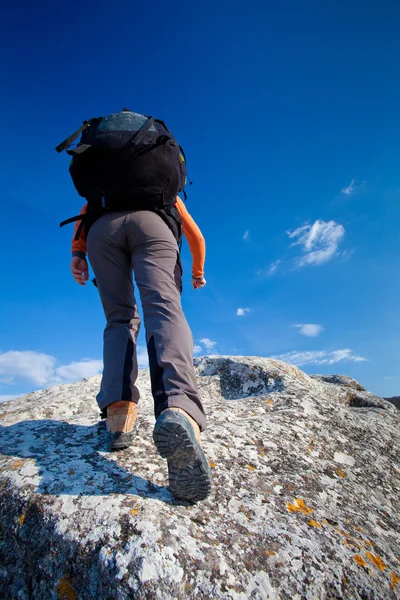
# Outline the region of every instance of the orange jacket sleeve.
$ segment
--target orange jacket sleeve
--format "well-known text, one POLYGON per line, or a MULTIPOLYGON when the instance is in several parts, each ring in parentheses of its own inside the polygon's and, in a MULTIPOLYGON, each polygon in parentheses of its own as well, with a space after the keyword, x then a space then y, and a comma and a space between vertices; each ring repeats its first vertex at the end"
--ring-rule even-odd
POLYGON ((198 278, 204 276, 205 250, 205 240, 199 228, 187 210, 185 205, 178 195, 177 197, 176 206, 183 223, 183 233, 187 240, 188 241, 192 257, 193 264, 192 269, 192 276, 198 278))
MULTIPOLYGON (((77 256, 81 258, 86 258, 86 236, 85 227, 81 228, 80 236, 79 236, 78 240, 75 240, 76 233, 82 221, 76 221, 74 229, 74 234, 72 240, 72 257, 77 256)), ((82 208, 80 212, 81 215, 86 213, 87 209, 87 203, 82 208)))
MULTIPOLYGON (((187 210, 181 199, 177 195, 177 200, 175 205, 179 213, 183 226, 183 233, 188 241, 193 263, 192 270, 193 277, 202 277, 204 274, 205 252, 205 240, 199 228, 187 210)), ((85 229, 82 228, 78 240, 74 240, 81 221, 77 221, 74 228, 74 234, 72 240, 72 255, 86 258, 86 236, 85 229)), ((87 203, 81 209, 80 214, 85 214, 87 209, 87 203)))

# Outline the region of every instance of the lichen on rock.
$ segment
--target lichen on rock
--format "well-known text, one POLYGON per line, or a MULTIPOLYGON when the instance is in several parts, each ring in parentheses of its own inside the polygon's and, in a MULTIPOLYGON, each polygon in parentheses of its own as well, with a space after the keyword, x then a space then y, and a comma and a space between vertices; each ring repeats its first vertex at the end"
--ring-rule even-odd
POLYGON ((136 444, 125 452, 109 453, 106 433, 95 402, 100 378, 94 377, 75 384, 53 387, 0 405, 0 597, 22 600, 73 599, 200 599, 204 598, 298 600, 323 599, 388 600, 400 598, 400 414, 394 405, 365 391, 359 383, 343 376, 308 376, 298 368, 271 358, 214 356, 195 359, 196 372, 209 423, 203 439, 215 482, 212 496, 196 506, 176 501, 167 489, 167 467, 154 448, 151 435, 154 421, 148 371, 140 371, 138 385, 141 392, 136 444))

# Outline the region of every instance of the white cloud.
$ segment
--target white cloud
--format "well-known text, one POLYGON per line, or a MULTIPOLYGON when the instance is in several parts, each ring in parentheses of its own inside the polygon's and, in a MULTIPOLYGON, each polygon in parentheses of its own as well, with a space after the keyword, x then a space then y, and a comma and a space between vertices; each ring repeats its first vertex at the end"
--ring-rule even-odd
POLYGON ((4 395, 0 394, 0 403, 5 402, 12 399, 19 397, 19 395, 4 395))
POLYGON ((250 308, 238 308, 236 312, 236 315, 239 316, 244 316, 250 312, 250 308))
POLYGON ((267 274, 270 276, 271 275, 275 273, 278 267, 281 262, 281 259, 278 259, 272 263, 271 264, 267 274))
POLYGON ((43 353, 32 351, 12 351, 0 354, 0 382, 13 385, 20 381, 28 381, 36 386, 43 386, 62 383, 73 382, 83 378, 99 374, 102 368, 102 361, 89 359, 70 363, 70 364, 57 366, 57 361, 55 357, 43 353))
POLYGON ((299 333, 305 336, 310 337, 316 337, 323 331, 323 327, 321 325, 315 324, 296 324, 293 326, 299 329, 299 333))
POLYGON ((141 345, 137 346, 137 355, 138 367, 141 369, 148 368, 149 366, 149 362, 147 348, 144 346, 139 346, 141 345))
POLYGON ((213 341, 208 338, 204 338, 200 340, 200 343, 204 345, 207 351, 211 351, 217 343, 218 342, 213 341))
POLYGON ((352 257, 355 251, 353 250, 355 249, 347 249, 342 252, 341 252, 337 255, 341 258, 341 262, 345 262, 352 257))
POLYGON ((275 261, 267 268, 260 269, 257 271, 257 275, 260 276, 264 277, 273 275, 276 271, 280 263, 283 262, 279 259, 275 261))
POLYGON ((0 355, 0 381, 4 383, 10 384, 14 383, 15 379, 20 379, 27 380, 37 385, 46 385, 54 373, 54 369, 57 361, 54 357, 46 354, 32 351, 9 351, 0 355))
POLYGON ((386 376, 382 378, 385 380, 394 380, 398 378, 398 376, 386 376))
POLYGON ((309 364, 331 365, 342 361, 363 362, 369 360, 365 358, 353 355, 351 349, 344 349, 331 352, 321 351, 300 352, 294 351, 272 357, 298 366, 309 364))
POLYGON ((357 179, 353 178, 348 186, 341 189, 341 193, 348 196, 353 194, 357 186, 356 184, 356 180, 357 179))
POLYGON ((246 230, 243 235, 242 238, 245 241, 250 242, 251 240, 251 238, 249 230, 246 230))
POLYGON ((320 265, 328 261, 335 256, 340 242, 344 236, 345 230, 343 226, 333 221, 326 222, 318 220, 312 225, 304 225, 291 232, 288 230, 287 235, 292 239, 297 238, 297 241, 293 242, 290 247, 298 245, 303 246, 304 255, 298 259, 297 264, 301 267, 307 265, 320 265))
POLYGON ((55 382, 60 383, 77 381, 87 377, 95 376, 101 374, 103 366, 103 360, 84 360, 77 362, 73 362, 67 365, 61 366, 55 369, 54 375, 51 379, 55 382))
MULTIPOLYGON (((92 359, 86 359, 79 361, 75 361, 65 365, 58 365, 57 359, 53 356, 38 352, 32 351, 10 351, 0 355, 0 383, 10 385, 14 385, 20 381, 27 381, 36 386, 44 387, 51 385, 75 382, 84 378, 99 375, 101 374, 103 366, 102 360, 92 359)), ((137 346, 137 358, 139 368, 149 368, 148 356, 146 346, 137 346)), ((0 401, 7 399, 9 395, 0 396, 0 401)))
POLYGON ((199 343, 200 344, 195 344, 193 350, 193 354, 205 354, 210 353, 217 354, 217 353, 214 348, 217 344, 217 342, 213 341, 208 338, 202 338, 199 343))

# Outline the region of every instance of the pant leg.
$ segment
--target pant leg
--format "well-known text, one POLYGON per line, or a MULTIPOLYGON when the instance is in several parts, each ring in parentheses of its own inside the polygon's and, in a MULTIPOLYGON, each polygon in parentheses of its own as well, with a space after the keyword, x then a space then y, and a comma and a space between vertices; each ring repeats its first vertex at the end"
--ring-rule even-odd
POLYGON ((135 279, 140 295, 143 309, 150 368, 152 390, 155 406, 156 419, 162 411, 169 407, 178 407, 184 409, 199 425, 201 430, 206 429, 206 419, 203 407, 199 396, 196 377, 193 365, 193 339, 191 331, 182 310, 180 295, 179 282, 177 277, 179 253, 175 238, 166 224, 156 213, 149 211, 139 211, 127 214, 127 233, 135 279))
POLYGON ((125 213, 114 213, 103 216, 94 223, 89 232, 87 243, 88 256, 97 280, 97 284, 107 323, 104 332, 103 362, 104 366, 100 391, 96 398, 101 409, 118 400, 131 400, 137 403, 139 399, 139 391, 135 384, 138 376, 137 351, 136 342, 140 326, 140 319, 134 297, 131 260, 127 247, 124 226, 125 213))

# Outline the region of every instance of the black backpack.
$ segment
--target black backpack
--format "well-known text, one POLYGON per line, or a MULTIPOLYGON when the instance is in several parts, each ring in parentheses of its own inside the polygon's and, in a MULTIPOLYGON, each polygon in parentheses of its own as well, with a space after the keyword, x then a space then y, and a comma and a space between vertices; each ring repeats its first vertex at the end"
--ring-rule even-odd
POLYGON ((65 150, 72 156, 69 171, 76 189, 80 195, 87 200, 87 214, 74 217, 62 222, 60 227, 78 220, 82 221, 76 235, 77 240, 83 226, 88 231, 95 220, 107 212, 122 210, 152 210, 158 213, 172 230, 179 244, 181 240, 181 229, 178 212, 174 206, 178 192, 184 191, 186 183, 186 163, 185 154, 163 121, 125 110, 105 117, 93 118, 84 122, 81 128, 55 148, 59 153, 65 150), (81 133, 81 139, 75 148, 70 147, 81 133))

